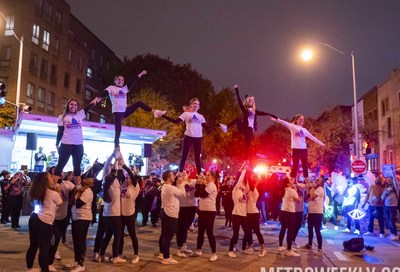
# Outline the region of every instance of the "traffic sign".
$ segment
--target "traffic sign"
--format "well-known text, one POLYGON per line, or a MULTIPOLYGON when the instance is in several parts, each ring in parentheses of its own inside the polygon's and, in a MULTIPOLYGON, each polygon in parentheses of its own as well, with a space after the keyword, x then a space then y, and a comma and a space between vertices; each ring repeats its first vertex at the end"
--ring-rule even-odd
POLYGON ((354 173, 360 174, 364 172, 365 172, 367 167, 365 162, 361 160, 356 160, 351 164, 351 168, 354 173))

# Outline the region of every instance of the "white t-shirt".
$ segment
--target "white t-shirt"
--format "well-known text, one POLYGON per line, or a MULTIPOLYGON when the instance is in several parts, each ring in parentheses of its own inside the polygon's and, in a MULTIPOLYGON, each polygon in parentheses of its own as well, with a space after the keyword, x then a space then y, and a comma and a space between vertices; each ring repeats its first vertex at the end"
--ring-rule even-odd
POLYGON ((195 192, 195 190, 196 180, 192 180, 186 185, 185 186, 186 196, 184 197, 179 197, 179 203, 180 207, 197 207, 198 205, 198 201, 194 194, 195 192))
POLYGON ((62 114, 59 116, 57 124, 58 126, 62 126, 64 127, 64 131, 61 139, 61 143, 66 144, 75 145, 79 145, 83 144, 82 122, 85 117, 85 112, 83 109, 74 114, 68 114, 63 118, 62 114))
POLYGON ((293 212, 294 214, 295 210, 295 199, 298 199, 298 195, 295 189, 294 189, 290 187, 286 187, 284 196, 282 200, 282 204, 281 209, 282 211, 293 212))
POLYGON ((259 195, 257 188, 253 188, 255 189, 252 191, 248 189, 248 190, 247 197, 248 195, 246 210, 247 208, 247 213, 250 214, 259 213, 259 211, 257 207, 257 202, 259 195))
POLYGON ((103 216, 121 216, 121 209, 120 186, 119 182, 117 178, 115 178, 113 182, 110 186, 108 191, 109 197, 110 195, 111 201, 107 202, 103 200, 103 216))
POLYGON ((304 127, 293 124, 280 119, 276 119, 276 123, 277 122, 285 126, 290 130, 291 134, 291 148, 294 149, 305 149, 307 148, 306 139, 307 137, 311 140, 320 145, 324 144, 315 137, 305 128, 304 127))
POLYGON ((215 182, 211 182, 206 184, 205 185, 205 191, 209 194, 207 197, 203 198, 199 198, 199 210, 202 211, 216 211, 216 205, 217 189, 215 184, 213 183, 215 182))
POLYGON ((323 187, 319 186, 321 187, 316 188, 314 192, 317 196, 314 200, 309 199, 308 204, 308 213, 319 214, 323 214, 324 196, 324 191, 323 187))
POLYGON ((80 198, 80 200, 84 202, 85 203, 80 209, 76 208, 76 204, 73 205, 71 211, 72 215, 72 219, 73 221, 82 220, 86 220, 91 221, 93 216, 92 214, 92 210, 93 192, 92 190, 88 188, 82 194, 80 198))
POLYGON ((45 193, 44 201, 40 206, 39 204, 39 208, 37 212, 39 219, 43 222, 52 226, 55 218, 55 214, 57 206, 61 205, 62 201, 60 194, 55 191, 48 189, 47 189, 45 193))
POLYGON ((202 137, 202 124, 206 122, 204 116, 200 114, 197 112, 184 112, 178 117, 181 119, 185 122, 186 126, 185 135, 196 138, 198 138, 202 137))
POLYGON ((178 218, 179 214, 179 202, 178 197, 184 197, 186 193, 184 187, 182 186, 177 187, 170 184, 164 184, 162 187, 161 191, 161 195, 162 207, 165 213, 170 217, 174 218, 178 218))
POLYGON ((136 199, 139 194, 140 188, 139 183, 137 183, 136 186, 128 186, 127 188, 123 188, 121 191, 121 215, 124 216, 130 216, 134 214, 135 212, 135 203, 136 199))
POLYGON ((109 85, 106 90, 108 91, 109 95, 112 105, 112 113, 117 112, 124 112, 126 111, 127 101, 127 95, 126 95, 129 91, 127 85, 125 85, 121 87, 119 87, 115 85, 109 85))
POLYGON ((61 196, 63 201, 61 205, 56 209, 55 219, 57 220, 61 220, 65 218, 67 216, 68 210, 69 192, 73 190, 75 187, 75 185, 71 182, 67 180, 63 180, 60 187, 61 187, 61 196))
POLYGON ((242 216, 246 216, 247 214, 247 191, 246 187, 243 183, 243 181, 246 171, 247 170, 243 169, 237 183, 232 191, 232 196, 234 204, 234 208, 233 209, 232 214, 242 216))

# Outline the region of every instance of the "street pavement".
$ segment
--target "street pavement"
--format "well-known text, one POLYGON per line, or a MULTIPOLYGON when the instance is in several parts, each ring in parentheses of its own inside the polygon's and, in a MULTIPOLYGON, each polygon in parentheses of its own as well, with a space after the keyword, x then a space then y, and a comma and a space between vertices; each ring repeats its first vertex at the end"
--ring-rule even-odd
MULTIPOLYGON (((114 265, 110 263, 97 263, 90 260, 93 251, 94 237, 97 228, 97 224, 89 228, 87 253, 85 264, 86 270, 90 272, 99 271, 147 271, 151 272, 160 271, 248 271, 261 272, 265 271, 276 272, 311 272, 315 271, 334 272, 400 272, 400 241, 393 241, 375 236, 364 236, 365 244, 375 247, 373 251, 365 251, 357 253, 344 252, 342 242, 357 236, 352 233, 343 233, 339 231, 334 231, 332 225, 328 225, 328 230, 323 232, 323 245, 324 255, 318 257, 312 253, 316 248, 316 238, 314 237, 313 250, 300 250, 301 257, 289 257, 277 251, 279 227, 278 222, 268 221, 268 225, 261 224, 261 230, 264 236, 267 253, 265 257, 260 258, 257 251, 250 255, 237 252, 237 258, 231 258, 227 256, 229 243, 232 233, 232 229, 224 226, 225 220, 223 216, 217 216, 214 231, 217 242, 218 261, 212 262, 208 260, 211 255, 207 237, 203 246, 203 255, 199 257, 180 258, 173 256, 180 263, 176 265, 162 265, 154 255, 158 250, 158 240, 160 232, 160 227, 142 226, 138 224, 136 229, 139 242, 139 251, 140 261, 136 264, 129 263, 114 265)), ((22 228, 16 231, 10 228, 9 224, 0 226, 0 271, 26 271, 25 254, 29 243, 27 222, 30 216, 22 216, 20 222, 22 228)), ((71 232, 69 226, 66 245, 60 243, 59 250, 63 260, 54 262, 58 271, 68 271, 65 265, 73 262, 73 253, 71 232)), ((124 255, 131 261, 133 251, 129 237, 125 237, 124 255)), ((297 241, 298 245, 305 245, 307 241, 307 230, 304 226, 300 231, 297 241)), ((188 248, 194 249, 196 245, 197 233, 188 232, 188 248)), ((171 252, 174 256, 177 252, 175 236, 171 244, 171 252)), ((108 255, 111 251, 111 242, 107 250, 108 255)), ((258 246, 257 240, 254 234, 256 249, 258 246)), ((34 267, 38 267, 37 258, 34 267)), ((390 234, 386 229, 386 235, 390 234)), ((361 226, 365 229, 365 224, 361 226)))

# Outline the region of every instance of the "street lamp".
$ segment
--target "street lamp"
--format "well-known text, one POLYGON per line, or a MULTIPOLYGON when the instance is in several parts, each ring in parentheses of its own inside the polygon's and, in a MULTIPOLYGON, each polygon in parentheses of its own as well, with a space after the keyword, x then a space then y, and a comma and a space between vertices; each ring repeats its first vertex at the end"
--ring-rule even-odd
MULTIPOLYGON (((20 101, 21 84, 22 72, 22 68, 23 48, 23 36, 20 37, 22 38, 18 38, 18 37, 14 31, 13 27, 11 30, 13 34, 14 37, 18 40, 20 44, 18 68, 17 82, 16 95, 16 99, 15 104, 17 108, 16 113, 16 124, 14 125, 18 126, 18 121, 20 101)), ((0 15, 5 21, 7 25, 8 22, 7 17, 1 12, 0 11, 0 15)))
MULTIPOLYGON (((359 152, 359 136, 358 119, 357 102, 356 87, 355 66, 355 55, 353 49, 350 53, 346 53, 326 43, 314 43, 314 45, 321 45, 329 48, 336 52, 341 54, 344 55, 349 55, 351 56, 352 66, 352 72, 353 88, 354 110, 354 117, 355 139, 355 153, 357 161, 360 157, 359 152)), ((301 54, 302 59, 305 61, 310 61, 313 56, 313 51, 310 49, 305 49, 301 54)))

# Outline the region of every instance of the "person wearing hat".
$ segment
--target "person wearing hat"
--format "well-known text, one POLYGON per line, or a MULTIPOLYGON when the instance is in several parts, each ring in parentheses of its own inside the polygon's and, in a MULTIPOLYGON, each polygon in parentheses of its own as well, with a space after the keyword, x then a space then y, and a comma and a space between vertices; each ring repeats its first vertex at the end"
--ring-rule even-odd
POLYGON ((0 182, 2 197, 2 207, 1 224, 5 224, 10 222, 9 217, 9 190, 11 186, 10 183, 10 174, 7 170, 3 170, 0 175, 3 179, 0 182))

